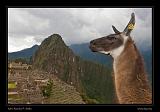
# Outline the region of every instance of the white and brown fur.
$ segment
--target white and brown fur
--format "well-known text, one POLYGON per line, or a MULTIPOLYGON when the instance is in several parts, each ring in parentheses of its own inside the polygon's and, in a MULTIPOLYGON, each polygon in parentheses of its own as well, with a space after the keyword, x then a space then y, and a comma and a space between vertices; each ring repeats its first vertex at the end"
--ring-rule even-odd
MULTIPOLYGON (((144 65, 143 59, 140 54, 135 44, 130 35, 131 29, 127 29, 127 26, 123 32, 119 32, 113 25, 113 30, 114 30, 116 34, 112 34, 104 37, 93 40, 90 43, 90 49, 94 52, 98 52, 113 56, 114 61, 113 62, 114 78, 116 94, 118 99, 118 103, 123 104, 152 104, 152 93, 150 87, 145 70, 144 65)), ((135 18, 133 13, 132 17, 129 23, 135 24, 135 18)))

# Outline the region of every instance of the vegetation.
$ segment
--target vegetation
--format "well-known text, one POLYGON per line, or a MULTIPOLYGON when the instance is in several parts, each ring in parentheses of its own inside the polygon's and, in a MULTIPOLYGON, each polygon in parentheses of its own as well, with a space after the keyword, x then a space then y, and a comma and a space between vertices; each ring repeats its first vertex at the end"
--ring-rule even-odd
POLYGON ((43 96, 49 98, 51 96, 52 92, 53 81, 51 80, 50 79, 47 83, 47 85, 42 88, 42 92, 43 96))
POLYGON ((108 103, 108 104, 112 103, 114 95, 113 94, 114 86, 113 88, 113 83, 111 75, 111 69, 101 65, 102 64, 95 63, 88 61, 86 61, 79 57, 75 55, 69 47, 65 45, 65 44, 61 37, 57 34, 54 34, 49 37, 45 39, 39 47, 39 48, 35 53, 33 57, 33 68, 35 69, 39 69, 56 74, 60 79, 70 84, 73 82, 73 84, 79 92, 83 92, 81 91, 83 90, 87 97, 84 97, 85 100, 90 103, 96 103, 94 102, 104 103, 108 103))
POLYGON ((96 99, 92 99, 90 98, 85 94, 81 94, 81 96, 83 100, 86 104, 98 104, 99 103, 96 99))
POLYGON ((10 61, 13 61, 17 63, 22 62, 22 64, 29 64, 29 59, 27 58, 17 58, 10 61))
POLYGON ((95 99, 100 103, 105 103, 109 104, 113 102, 114 95, 113 92, 114 94, 114 89, 111 73, 111 69, 105 67, 99 64, 94 63, 93 62, 91 66, 90 63, 91 62, 86 61, 82 61, 84 62, 81 62, 84 75, 80 77, 82 84, 83 87, 85 91, 87 96, 93 99, 95 99))
MULTIPOLYGON (((18 92, 16 92, 13 94, 9 94, 11 92, 8 92, 8 98, 8 102, 16 102, 14 101, 18 102, 16 101, 22 101, 22 99, 19 95, 18 92)), ((16 83, 17 82, 9 82, 8 85, 8 90, 10 90, 11 91, 16 89, 17 88, 16 83)))
POLYGON ((8 89, 12 89, 16 88, 16 83, 15 82, 13 83, 8 83, 8 89))

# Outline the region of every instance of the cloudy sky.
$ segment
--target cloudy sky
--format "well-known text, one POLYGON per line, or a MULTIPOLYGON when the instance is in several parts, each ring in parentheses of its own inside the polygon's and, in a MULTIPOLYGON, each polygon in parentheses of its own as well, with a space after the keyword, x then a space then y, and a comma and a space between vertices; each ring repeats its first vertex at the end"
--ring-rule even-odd
POLYGON ((88 42, 93 39, 101 37, 113 33, 111 25, 113 25, 122 32, 125 27, 130 19, 131 12, 135 12, 136 18, 136 25, 131 35, 135 41, 138 46, 143 46, 143 48, 147 48, 152 46, 152 8, 9 8, 8 11, 8 52, 12 52, 22 50, 22 49, 31 47, 36 44, 40 45, 43 40, 54 33, 60 34, 65 42, 68 46, 72 44, 79 44, 88 42))

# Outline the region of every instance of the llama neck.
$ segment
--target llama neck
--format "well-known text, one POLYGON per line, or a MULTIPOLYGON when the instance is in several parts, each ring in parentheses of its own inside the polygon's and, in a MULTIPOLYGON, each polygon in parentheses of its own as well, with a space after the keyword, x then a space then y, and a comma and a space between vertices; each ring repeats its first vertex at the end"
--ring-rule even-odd
POLYGON ((114 67, 115 81, 115 85, 118 99, 120 103, 151 103, 151 93, 149 87, 148 81, 146 76, 145 73, 143 61, 136 47, 131 40, 127 40, 126 44, 122 53, 115 59, 114 60, 113 69, 114 67))

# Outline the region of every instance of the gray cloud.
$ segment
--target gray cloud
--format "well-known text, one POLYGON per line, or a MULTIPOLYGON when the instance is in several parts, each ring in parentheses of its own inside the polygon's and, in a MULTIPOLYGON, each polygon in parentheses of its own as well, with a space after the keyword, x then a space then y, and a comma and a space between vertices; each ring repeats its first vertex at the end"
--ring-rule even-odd
POLYGON ((39 44, 46 38, 50 35, 54 33, 59 33, 67 44, 68 45, 72 44, 76 44, 88 42, 93 39, 113 33, 112 28, 111 30, 111 25, 114 25, 122 32, 130 18, 130 14, 135 11, 136 17, 136 26, 132 34, 134 39, 138 45, 145 45, 145 47, 151 47, 152 43, 152 8, 119 8, 121 9, 113 8, 50 8, 13 8, 9 8, 8 13, 8 32, 9 38, 8 36, 9 43, 8 50, 9 52, 24 49, 24 48, 33 46, 35 44, 39 44))

